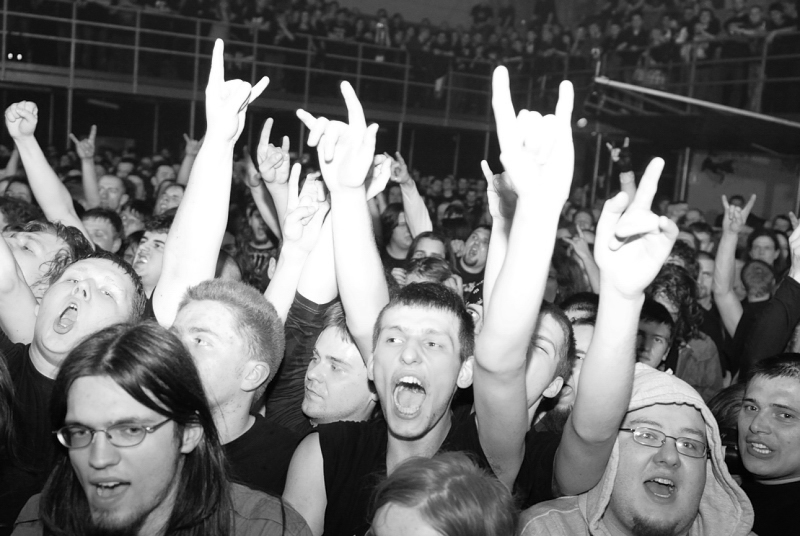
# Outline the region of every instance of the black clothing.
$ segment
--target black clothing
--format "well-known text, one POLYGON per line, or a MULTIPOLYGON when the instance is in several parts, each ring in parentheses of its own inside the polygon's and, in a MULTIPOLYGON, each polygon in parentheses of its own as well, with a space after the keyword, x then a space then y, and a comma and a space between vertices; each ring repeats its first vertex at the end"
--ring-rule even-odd
MULTIPOLYGON (((386 457, 388 445, 388 429, 384 420, 364 422, 342 422, 318 426, 320 446, 323 458, 327 505, 325 515, 324 532, 325 536, 362 536, 369 528, 368 510, 372 492, 377 484, 386 477, 386 457)), ((491 468, 481 447, 474 417, 468 407, 455 409, 452 416, 452 427, 438 452, 465 451, 473 455, 480 466, 491 472, 491 468)))
POLYGON ((397 259, 388 254, 384 247, 380 253, 381 260, 385 271, 390 272, 395 268, 403 268, 405 264, 406 260, 405 258, 401 259, 397 259))
POLYGON ((274 422, 297 433, 304 435, 313 430, 301 408, 304 397, 305 376, 316 341, 323 329, 325 312, 331 304, 316 304, 297 293, 288 314, 285 324, 285 338, 286 342, 284 358, 276 376, 266 392, 266 419, 274 422))
POLYGON ((229 463, 231 481, 240 483, 252 489, 269 493, 275 496, 281 496, 283 492, 289 465, 296 447, 302 436, 267 420, 256 413, 254 425, 240 437, 222 446, 229 463))
POLYGON ((456 260, 453 272, 462 278, 463 286, 463 294, 466 295, 474 289, 477 284, 483 281, 485 272, 483 269, 478 273, 471 273, 463 269, 460 259, 456 260))
POLYGON ((553 492, 554 470, 555 455, 562 435, 551 432, 538 432, 532 429, 525 435, 526 446, 525 455, 516 480, 514 484, 514 492, 519 508, 525 509, 541 502, 552 500, 556 498, 553 492))
POLYGON ((30 360, 30 344, 13 343, 0 330, 0 358, 5 360, 15 390, 15 443, 18 459, 12 460, 5 456, 0 461, 0 535, 10 534, 17 516, 29 498, 41 491, 52 466, 55 453, 55 440, 53 436, 49 410, 51 393, 54 381, 40 373, 30 360))
POLYGON ((755 513, 755 521, 752 531, 760 536, 783 536, 795 533, 798 529, 797 509, 800 504, 800 482, 796 482, 774 485, 765 485, 752 481, 745 480, 742 484, 743 489, 752 503, 755 513))
POLYGON ((782 353, 792 336, 794 328, 800 321, 800 284, 791 277, 786 277, 781 283, 773 297, 758 308, 758 314, 749 317, 745 323, 745 314, 737 327, 736 334, 740 343, 739 364, 743 373, 758 362, 766 358, 782 353))
MULTIPOLYGON (((742 301, 743 311, 732 340, 729 365, 734 374, 743 368, 744 360, 744 349, 747 335, 755 333, 753 326, 769 302, 770 301, 755 302, 751 303, 746 300, 742 301)), ((758 339, 762 341, 763 335, 758 334, 758 339)))
POLYGON ((712 339, 718 350, 723 373, 731 370, 728 356, 731 339, 724 327, 719 311, 712 299, 710 310, 700 307, 702 313, 703 319, 699 329, 712 339))

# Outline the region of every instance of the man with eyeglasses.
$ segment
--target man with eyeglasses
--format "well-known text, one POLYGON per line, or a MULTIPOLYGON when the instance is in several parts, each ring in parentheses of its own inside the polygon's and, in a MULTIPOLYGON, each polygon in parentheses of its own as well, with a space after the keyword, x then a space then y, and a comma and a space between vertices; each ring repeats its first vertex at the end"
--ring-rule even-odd
POLYGON ((522 535, 544 534, 557 535, 621 535, 676 536, 716 534, 743 536, 751 533, 754 518, 753 509, 745 494, 732 479, 724 463, 724 453, 715 419, 697 392, 680 379, 637 363, 630 405, 619 431, 617 442, 601 482, 588 492, 539 504, 525 512, 520 526, 522 535))

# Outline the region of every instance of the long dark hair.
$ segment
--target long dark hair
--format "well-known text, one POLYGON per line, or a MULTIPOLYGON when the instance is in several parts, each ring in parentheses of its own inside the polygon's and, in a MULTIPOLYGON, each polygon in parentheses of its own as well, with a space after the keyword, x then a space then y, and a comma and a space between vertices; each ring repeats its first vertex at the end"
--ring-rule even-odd
POLYGON ((0 358, 0 457, 5 456, 13 459, 14 449, 14 393, 13 384, 11 380, 10 374, 4 360, 0 358))
MULTIPOLYGON (((67 411, 67 400, 70 388, 79 377, 103 376, 111 379, 139 403, 175 422, 180 437, 186 425, 200 425, 205 436, 193 451, 185 456, 177 487, 177 497, 164 533, 185 536, 228 536, 232 527, 230 491, 225 469, 225 459, 199 375, 190 356, 176 336, 153 322, 137 324, 118 324, 100 331, 77 346, 63 362, 53 388, 51 403, 52 422, 57 426, 63 425, 67 411)), ((83 533, 90 516, 87 500, 72 468, 66 448, 58 451, 56 466, 49 478, 42 493, 39 513, 47 534, 68 536, 83 533)))

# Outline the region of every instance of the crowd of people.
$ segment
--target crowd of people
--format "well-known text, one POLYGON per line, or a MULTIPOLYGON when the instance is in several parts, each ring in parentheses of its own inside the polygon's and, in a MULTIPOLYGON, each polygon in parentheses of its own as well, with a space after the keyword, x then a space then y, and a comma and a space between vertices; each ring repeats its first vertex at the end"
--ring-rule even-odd
POLYGON ((205 96, 207 131, 200 141, 186 137, 182 155, 121 153, 97 146, 98 124, 64 152, 37 142, 38 106, 29 100, 11 104, 3 117, 14 147, 5 151, 0 192, 0 534, 389 535, 412 532, 443 535, 536 534, 780 535, 793 532, 800 482, 800 225, 793 213, 765 220, 752 213, 756 197, 725 196, 720 220, 708 224, 702 211, 677 201, 655 199, 664 160, 655 157, 639 178, 632 168, 630 147, 611 148, 622 190, 602 204, 586 206, 570 201, 575 159, 572 132, 573 86, 563 81, 553 116, 513 108, 508 68, 493 71, 492 101, 501 161, 482 164, 482 179, 424 177, 407 166, 402 155, 374 154, 378 124, 368 124, 358 96, 347 81, 340 85, 348 120, 338 122, 297 110, 314 157, 298 163, 287 136, 280 139, 268 119, 257 147, 237 149, 250 104, 269 88, 266 77, 253 84, 226 76, 223 41, 215 43, 205 96))

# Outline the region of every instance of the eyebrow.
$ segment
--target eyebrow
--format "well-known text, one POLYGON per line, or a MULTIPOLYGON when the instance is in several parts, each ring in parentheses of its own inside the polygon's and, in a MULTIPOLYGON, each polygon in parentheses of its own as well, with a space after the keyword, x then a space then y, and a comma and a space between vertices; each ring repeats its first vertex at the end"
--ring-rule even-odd
MULTIPOLYGON (((148 426, 147 422, 155 420, 155 418, 126 417, 106 422, 105 427, 107 428, 119 425, 128 424, 141 424, 148 426)), ((76 425, 94 429, 90 426, 79 420, 69 419, 65 419, 64 425, 76 425)))
MULTIPOLYGON (((664 428, 660 423, 644 418, 638 418, 630 421, 628 425, 645 424, 660 429, 664 428)), ((679 431, 680 434, 691 434, 699 436, 705 439, 706 435, 705 432, 693 427, 682 427, 679 431)))

